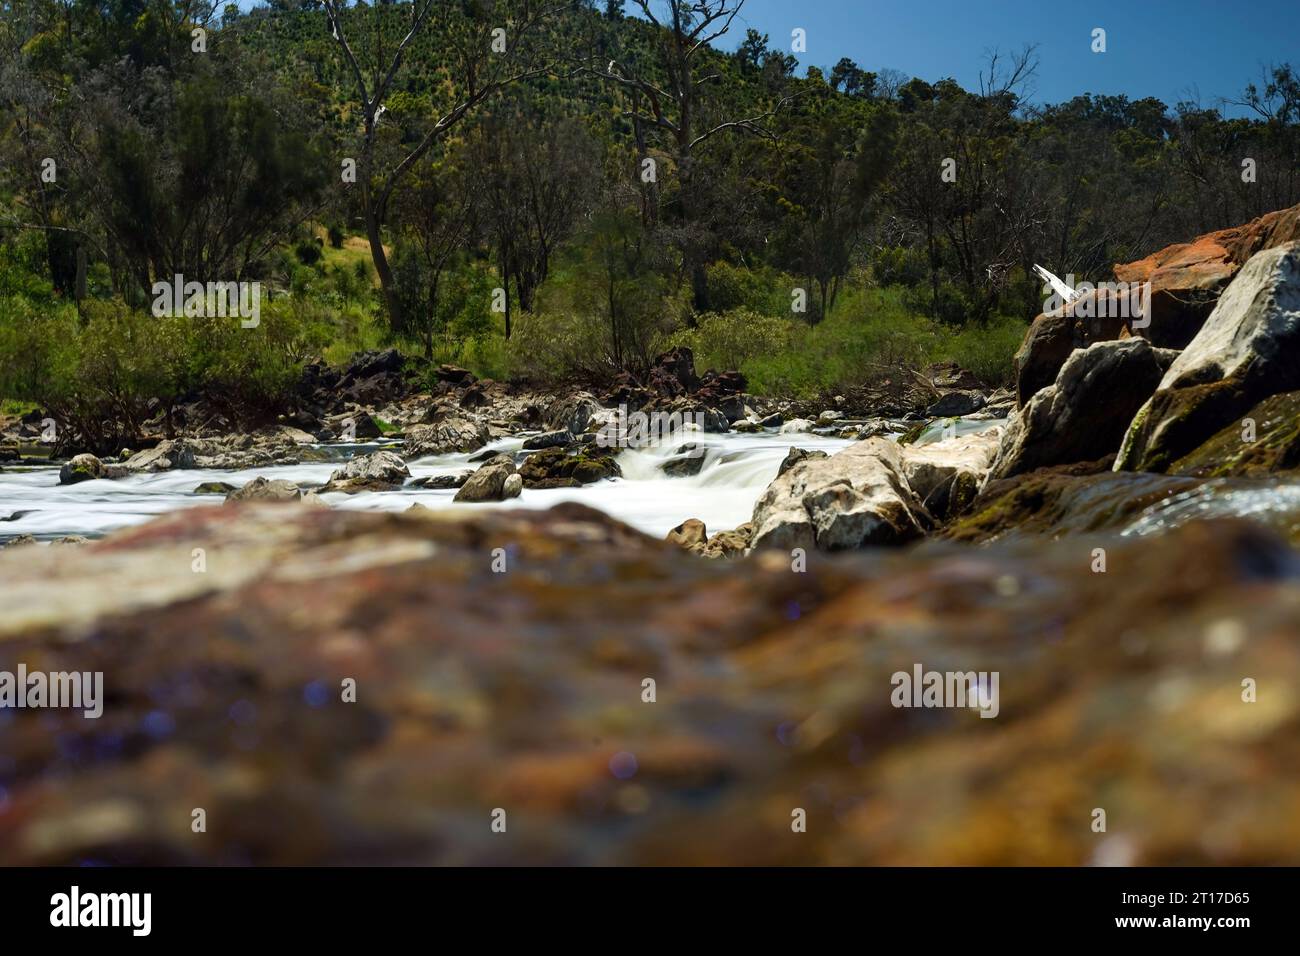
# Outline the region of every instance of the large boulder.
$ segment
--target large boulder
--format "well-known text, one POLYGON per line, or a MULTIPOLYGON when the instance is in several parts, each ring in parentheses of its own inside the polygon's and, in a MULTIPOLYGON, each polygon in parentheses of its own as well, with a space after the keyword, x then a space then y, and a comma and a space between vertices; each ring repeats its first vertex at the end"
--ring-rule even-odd
POLYGON ((100 479, 107 477, 105 466, 96 455, 84 453, 75 456, 61 466, 59 474, 59 483, 63 485, 79 483, 84 481, 100 479))
POLYGON ((1127 426, 1143 403, 1152 395, 1173 358, 1173 353, 1153 348, 1144 338, 1092 343, 1088 348, 1075 350, 1063 366, 1054 384, 1035 393, 1025 407, 1010 416, 1001 450, 991 470, 990 480, 1003 478, 1048 466, 1099 459, 1117 451, 1127 426))
POLYGON ((563 487, 574 487, 608 478, 621 477, 621 471, 613 455, 602 454, 586 449, 571 455, 563 447, 551 447, 537 452, 527 457, 518 468, 524 487, 532 489, 541 489, 563 487))
POLYGON ((932 523, 904 478, 901 446, 887 439, 873 438, 857 443, 826 459, 801 459, 772 482, 756 502, 753 513, 753 548, 845 550, 871 545, 896 545, 920 538, 932 523))
POLYGON ((1264 477, 1279 472, 1300 469, 1300 391, 1270 396, 1253 407, 1238 421, 1234 421, 1190 453, 1174 463, 1169 470, 1172 474, 1211 477, 1264 477))
POLYGON ((491 438, 486 424, 475 418, 452 416, 433 424, 421 424, 411 427, 407 432, 405 450, 407 458, 412 459, 428 456, 471 452, 483 447, 491 438))
POLYGON ((544 415, 544 423, 552 431, 566 430, 575 437, 586 431, 594 416, 600 407, 595 398, 588 392, 577 392, 556 400, 548 407, 544 415))
POLYGON ((304 491, 294 482, 283 479, 269 479, 259 476, 244 484, 242 488, 228 493, 225 500, 227 504, 245 501, 300 501, 304 499, 304 491))
POLYGON ((506 478, 517 473, 512 455, 498 454, 480 466, 459 489, 453 500, 457 502, 477 502, 500 501, 506 498, 506 478))
POLYGON ((1127 433, 1115 466, 1116 470, 1163 471, 1271 395, 1300 389, 1300 259, 1300 241, 1260 252, 1249 261, 1224 292, 1201 331, 1170 366, 1153 397, 1138 411, 1127 433))
POLYGON ((1113 340, 1130 334, 1142 336, 1161 348, 1183 349, 1196 337, 1227 285, 1254 254, 1300 240, 1300 205, 1273 212, 1245 224, 1198 237, 1191 242, 1172 245, 1136 262, 1114 265, 1115 279, 1128 287, 1129 295, 1105 289, 1087 291, 1060 315, 1041 315, 1035 319, 1017 354, 1017 398, 1022 408, 1037 390, 1050 385, 1071 352, 1097 341, 1113 340), (1140 320, 1134 322, 1132 290, 1151 283, 1140 320))
POLYGON ((1172 245, 1136 262, 1116 265, 1114 269, 1117 280, 1131 284, 1150 283, 1150 305, 1146 327, 1139 333, 1161 347, 1183 348, 1191 342, 1213 310, 1220 295, 1244 264, 1258 252, 1300 240, 1300 205, 1267 214, 1248 223, 1201 236, 1190 242, 1172 245))
POLYGON ((191 469, 196 467, 196 451, 194 445, 183 440, 164 440, 157 445, 133 455, 123 463, 123 469, 134 472, 157 472, 178 469, 191 469))
POLYGON ((350 494, 362 491, 386 491, 400 488, 411 475, 405 463, 398 455, 388 451, 378 451, 371 454, 352 458, 343 467, 332 474, 328 483, 319 490, 323 492, 342 492, 350 494))

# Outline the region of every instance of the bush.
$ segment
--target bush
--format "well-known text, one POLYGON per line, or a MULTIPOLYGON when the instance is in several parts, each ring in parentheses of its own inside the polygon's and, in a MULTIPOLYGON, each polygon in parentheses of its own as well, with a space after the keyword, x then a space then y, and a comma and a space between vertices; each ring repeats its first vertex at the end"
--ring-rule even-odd
POLYGON ((669 345, 684 345, 692 348, 699 369, 713 368, 720 371, 738 369, 751 360, 760 356, 780 353, 788 348, 795 332, 794 324, 790 320, 758 314, 747 308, 737 308, 721 313, 708 313, 698 317, 696 328, 678 332, 669 339, 669 345))

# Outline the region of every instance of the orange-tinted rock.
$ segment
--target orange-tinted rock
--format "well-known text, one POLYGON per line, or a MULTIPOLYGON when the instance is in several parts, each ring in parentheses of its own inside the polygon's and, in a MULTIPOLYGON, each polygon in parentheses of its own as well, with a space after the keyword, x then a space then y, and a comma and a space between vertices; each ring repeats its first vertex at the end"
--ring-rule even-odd
POLYGON ((1150 325, 1142 334, 1160 347, 1183 348, 1191 341, 1213 309, 1219 295, 1241 267, 1256 253, 1300 238, 1300 210, 1299 206, 1269 213, 1248 223, 1201 236, 1190 242, 1172 245, 1138 261, 1114 266, 1116 279, 1129 283, 1151 282, 1151 307, 1150 325))

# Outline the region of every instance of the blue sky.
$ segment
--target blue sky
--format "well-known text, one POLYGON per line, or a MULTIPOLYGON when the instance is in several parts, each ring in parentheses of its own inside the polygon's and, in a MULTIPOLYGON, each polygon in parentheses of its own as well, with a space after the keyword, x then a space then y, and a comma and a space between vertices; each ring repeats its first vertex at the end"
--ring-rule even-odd
MULTIPOLYGON (((1189 98, 1214 107, 1222 97, 1237 97, 1247 82, 1260 78, 1262 66, 1289 61, 1300 69, 1300 0, 940 0, 746 0, 731 35, 719 45, 734 50, 749 26, 769 35, 772 43, 789 51, 791 31, 798 26, 807 32, 808 53, 798 55, 802 66, 829 67, 846 55, 868 70, 891 68, 931 81, 950 75, 967 88, 975 88, 986 50, 1013 51, 1027 42, 1039 44, 1039 66, 1033 98, 1037 102, 1059 102, 1084 92, 1156 97, 1170 104, 1189 98), (1107 53, 1091 53, 1092 30, 1099 26, 1107 31, 1107 53)), ((253 0, 240 0, 245 10, 253 0)))

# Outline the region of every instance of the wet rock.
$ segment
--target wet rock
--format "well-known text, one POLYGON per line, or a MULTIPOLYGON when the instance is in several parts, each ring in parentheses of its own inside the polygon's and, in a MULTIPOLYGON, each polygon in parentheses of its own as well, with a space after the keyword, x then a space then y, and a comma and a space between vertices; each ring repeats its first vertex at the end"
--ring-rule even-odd
POLYGON ((573 434, 567 429, 548 432, 532 436, 525 440, 522 447, 526 450, 537 450, 549 448, 566 446, 573 441, 573 434))
POLYGON ((164 440, 154 447, 135 454, 123 462, 122 467, 128 471, 149 473, 180 469, 192 469, 196 467, 196 454, 194 445, 184 440, 164 440))
POLYGON ((968 415, 978 411, 985 405, 985 396, 979 391, 970 390, 968 391, 951 391, 944 394, 927 409, 926 414, 933 417, 958 417, 968 415))
POLYGON ((505 483, 508 476, 516 474, 516 469, 513 457, 507 454, 498 454, 480 466, 460 488, 453 499, 458 502, 476 502, 499 501, 505 499, 505 483))
POLYGON ((708 558, 739 558, 745 554, 751 543, 753 528, 752 523, 746 522, 735 529, 716 533, 712 536, 698 553, 702 556, 708 558))
POLYGON ((827 452, 820 450, 807 450, 795 447, 791 447, 779 467, 778 476, 782 475, 797 463, 805 460, 829 457, 827 452))
POLYGON ((523 488, 523 482, 522 478, 517 472, 506 476, 502 489, 502 495, 503 499, 517 498, 521 495, 523 488))
POLYGON ((1064 364, 1055 383, 1035 393, 1025 408, 1010 417, 1000 454, 989 475, 992 480, 1055 465, 1094 460, 1116 453, 1129 423, 1157 387, 1173 356, 1153 348, 1145 339, 1131 338, 1117 341, 1095 343, 1086 349, 1076 350, 1064 364))
POLYGON ((755 504, 752 521, 754 529, 753 548, 845 550, 875 545, 897 545, 919 538, 932 523, 902 476, 902 454, 898 445, 886 439, 874 438, 853 445, 826 459, 803 459, 774 480, 755 504))
POLYGON ((699 474, 703 466, 705 455, 705 449, 693 442, 684 444, 675 450, 674 457, 666 461, 662 466, 663 472, 670 477, 687 477, 699 474))
POLYGON ((1116 463, 1117 470, 1162 471, 1225 428, 1269 396, 1300 389, 1300 364, 1294 358, 1300 347, 1300 241, 1259 252, 1237 273, 1198 334, 1167 370, 1155 394, 1134 417, 1116 463))
POLYGON ((599 404, 590 393, 579 392, 553 401, 546 411, 544 417, 545 424, 553 431, 566 430, 573 436, 579 435, 588 429, 593 417, 599 409, 599 404))
POLYGON ((19 547, 24 545, 35 544, 36 540, 34 536, 30 534, 22 534, 11 537, 0 543, 0 549, 6 549, 19 547))
POLYGON ((407 459, 436 455, 472 452, 486 445, 491 438, 486 425, 478 419, 459 417, 449 417, 435 424, 424 424, 412 426, 407 433, 405 451, 407 459))
POLYGON ((223 496, 237 490, 235 485, 222 481, 210 481, 201 483, 195 487, 192 493, 198 495, 212 495, 219 494, 223 496))
POLYGON ((464 472, 456 475, 444 475, 423 477, 414 479, 408 483, 408 487, 415 487, 433 490, 448 490, 461 488, 473 472, 464 472))
POLYGON ((669 531, 665 540, 693 553, 698 553, 703 550, 707 542, 708 538, 705 524, 698 519, 691 518, 669 531))
POLYGON ((362 491, 386 491, 401 488, 410 474, 404 461, 394 453, 387 451, 378 451, 371 454, 350 459, 343 468, 336 470, 331 476, 328 483, 320 489, 321 493, 334 492, 354 493, 362 491))
POLYGON ((303 491, 296 483, 283 479, 268 479, 259 475, 245 484, 242 488, 228 493, 225 500, 227 504, 245 501, 300 501, 303 496, 303 491))
POLYGON ((1173 474, 1215 478, 1233 476, 1262 478, 1280 472, 1300 469, 1300 392, 1288 392, 1265 399, 1249 410, 1241 419, 1227 426, 1187 455, 1175 462, 1168 471, 1173 474))
POLYGON ((106 468, 99 458, 92 454, 84 453, 75 456, 61 466, 59 474, 59 483, 63 485, 80 483, 84 481, 100 479, 106 477, 106 468))
POLYGON ((758 420, 757 425, 762 428, 781 428, 784 424, 784 417, 779 413, 773 413, 758 420))
POLYGON ((794 433, 804 433, 809 432, 814 428, 814 423, 808 419, 800 418, 796 418, 785 422, 781 425, 779 430, 781 434, 794 433))

